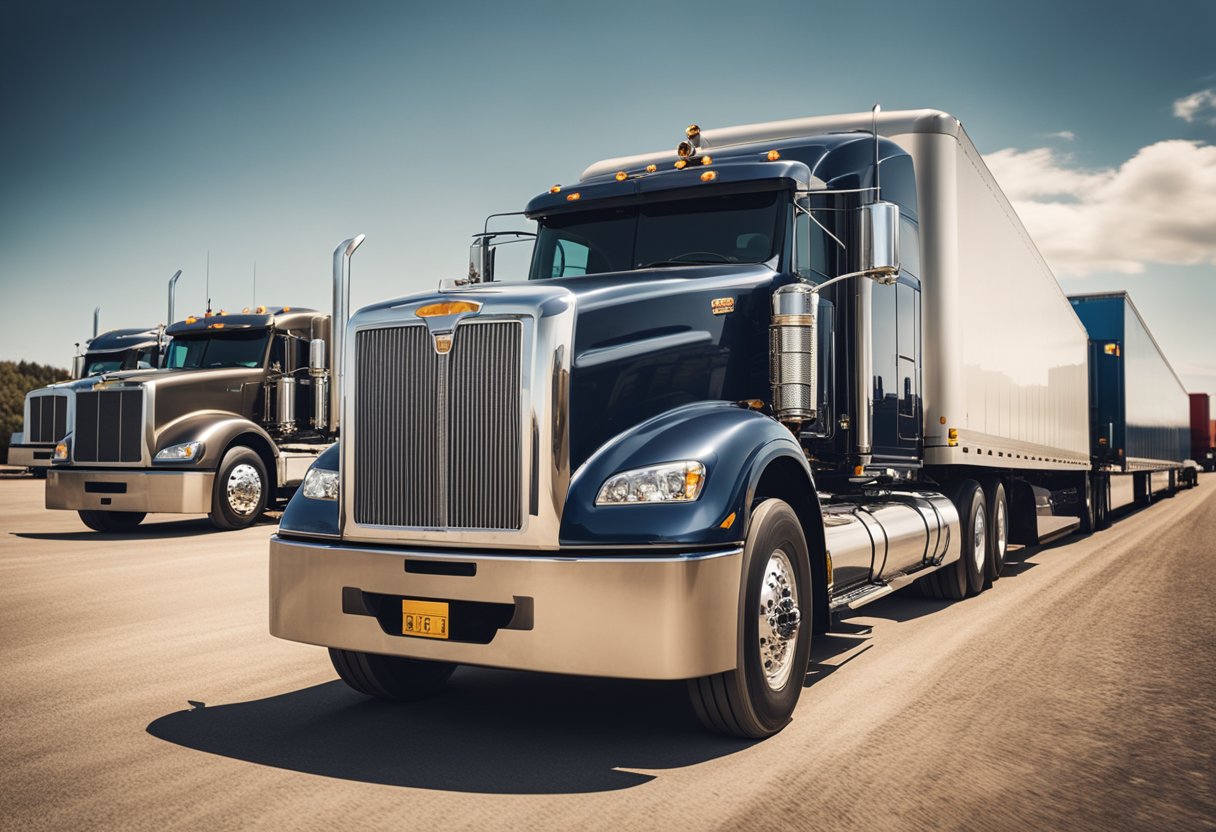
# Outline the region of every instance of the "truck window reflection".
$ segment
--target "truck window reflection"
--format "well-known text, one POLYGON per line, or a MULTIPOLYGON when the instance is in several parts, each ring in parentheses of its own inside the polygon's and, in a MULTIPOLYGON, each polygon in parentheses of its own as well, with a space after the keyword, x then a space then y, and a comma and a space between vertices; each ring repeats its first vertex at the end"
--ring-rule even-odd
POLYGON ((170 346, 166 366, 173 369, 241 368, 257 368, 263 365, 268 337, 268 332, 253 333, 239 333, 198 337, 176 336, 170 346))

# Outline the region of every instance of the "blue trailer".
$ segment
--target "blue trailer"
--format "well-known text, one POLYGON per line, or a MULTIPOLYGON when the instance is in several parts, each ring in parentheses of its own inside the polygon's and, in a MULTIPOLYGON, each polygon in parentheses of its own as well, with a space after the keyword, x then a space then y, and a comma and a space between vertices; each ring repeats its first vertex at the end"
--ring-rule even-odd
POLYGON ((1172 497, 1189 447, 1189 396, 1126 291, 1069 296, 1071 304, 1090 335, 1090 360, 1091 440, 1095 474, 1106 475, 1097 493, 1100 513, 1119 504, 1120 476, 1130 476, 1132 500, 1147 504, 1158 491, 1172 497))

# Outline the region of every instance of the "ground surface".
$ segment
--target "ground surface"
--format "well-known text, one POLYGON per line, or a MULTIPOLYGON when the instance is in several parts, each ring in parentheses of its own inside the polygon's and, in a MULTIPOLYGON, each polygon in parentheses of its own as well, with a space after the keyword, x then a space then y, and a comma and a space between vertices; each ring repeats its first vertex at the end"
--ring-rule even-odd
POLYGON ((42 482, 0 478, 0 826, 6 829, 270 829, 477 828, 1188 829, 1216 828, 1213 756, 1216 746, 1216 475, 1196 489, 1119 520, 1110 530, 1026 553, 988 593, 957 604, 923 600, 906 591, 872 605, 816 644, 807 686, 792 724, 769 741, 753 744, 704 735, 686 710, 680 685, 620 682, 468 669, 457 671, 446 699, 409 707, 368 701, 337 682, 323 650, 270 638, 266 622, 266 544, 272 522, 238 533, 212 533, 204 520, 153 515, 135 536, 95 535, 69 513, 42 510, 42 482))

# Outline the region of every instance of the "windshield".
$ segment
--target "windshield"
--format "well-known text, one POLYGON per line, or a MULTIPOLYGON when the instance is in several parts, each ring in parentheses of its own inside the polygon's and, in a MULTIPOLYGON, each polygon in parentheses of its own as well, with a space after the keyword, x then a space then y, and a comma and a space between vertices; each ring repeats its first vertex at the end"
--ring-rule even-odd
POLYGON ((605 209, 552 216, 541 220, 529 279, 567 277, 651 267, 727 263, 760 263, 768 260, 777 252, 783 216, 781 190, 704 198, 650 203, 614 209, 605 209))
POLYGON ((111 352, 105 353, 87 353, 85 359, 85 375, 87 376, 122 370, 145 369, 153 369, 156 365, 156 347, 147 347, 118 353, 111 352))
POLYGON ((257 368, 263 366, 269 332, 259 331, 197 337, 175 336, 169 347, 165 366, 174 369, 224 368, 257 368))

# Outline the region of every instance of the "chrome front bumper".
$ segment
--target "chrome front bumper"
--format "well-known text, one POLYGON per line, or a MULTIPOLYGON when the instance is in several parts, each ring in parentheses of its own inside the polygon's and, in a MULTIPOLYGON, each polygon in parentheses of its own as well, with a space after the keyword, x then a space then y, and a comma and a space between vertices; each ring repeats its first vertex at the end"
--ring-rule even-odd
POLYGON ((270 633, 280 638, 341 649, 465 664, 572 674, 645 679, 681 679, 707 675, 735 668, 742 549, 707 554, 640 557, 570 557, 557 553, 535 555, 419 552, 397 549, 350 547, 275 537, 270 544, 270 633), (410 637, 388 633, 381 620, 399 625, 401 597, 514 605, 512 621, 494 633, 488 644, 410 637), (357 608, 358 599, 369 593, 390 598, 386 616, 379 618, 357 608), (460 571, 465 574, 420 574, 460 571))
POLYGON ((9 446, 6 465, 30 468, 49 468, 51 464, 51 458, 55 448, 54 444, 22 444, 9 446))
POLYGON ((157 513, 206 513, 210 511, 214 472, 207 471, 149 470, 144 469, 88 470, 50 468, 47 475, 45 505, 47 509, 122 511, 157 513))

